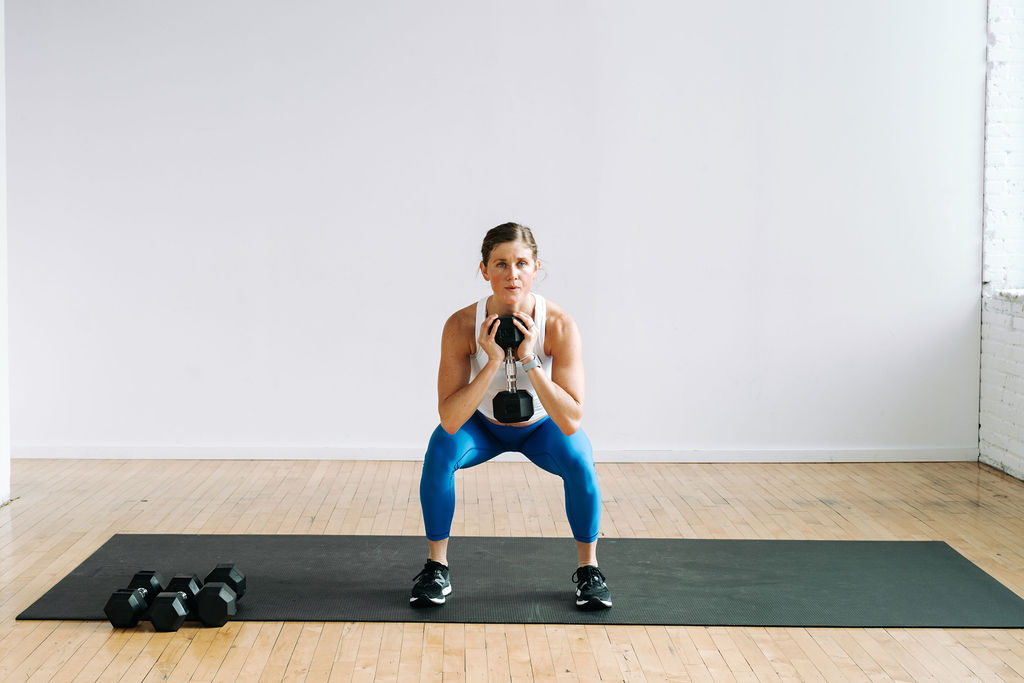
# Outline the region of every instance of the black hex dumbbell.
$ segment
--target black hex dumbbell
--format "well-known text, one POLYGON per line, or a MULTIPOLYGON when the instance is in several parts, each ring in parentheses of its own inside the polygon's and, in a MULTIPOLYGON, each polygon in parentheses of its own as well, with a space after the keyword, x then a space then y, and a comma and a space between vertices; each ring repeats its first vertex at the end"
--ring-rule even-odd
POLYGON ((151 611, 151 620, 156 631, 177 631, 187 619, 197 619, 207 626, 222 626, 237 613, 237 601, 246 591, 246 579, 243 573, 231 564, 220 564, 208 575, 206 583, 201 583, 196 575, 177 575, 171 579, 165 591, 157 596, 151 611))
POLYGON ((507 390, 498 392, 491 401, 495 419, 502 423, 514 423, 523 422, 531 418, 534 413, 533 397, 528 391, 516 388, 516 371, 514 351, 525 338, 524 334, 513 324, 514 316, 500 316, 496 322, 499 326, 495 333, 495 340, 505 351, 505 363, 507 390))
POLYGON ((205 578, 205 583, 214 582, 219 582, 226 583, 234 592, 239 600, 243 597, 246 591, 246 578, 244 574, 231 563, 223 563, 217 565, 205 578))
POLYGON ((117 628, 128 628, 136 626, 153 604, 157 595, 164 590, 164 580, 157 571, 145 570, 136 573, 129 584, 128 588, 116 590, 109 598, 104 608, 104 612, 111 624, 117 628))
POLYGON ((196 597, 202 586, 198 576, 185 574, 174 575, 165 590, 157 595, 151 607, 150 618, 155 630, 162 632, 176 631, 195 610, 196 604, 196 597))
POLYGON ((232 564, 219 564, 206 578, 204 585, 196 597, 196 610, 199 620, 206 626, 221 627, 237 613, 237 601, 245 594, 246 586, 246 576, 232 564))

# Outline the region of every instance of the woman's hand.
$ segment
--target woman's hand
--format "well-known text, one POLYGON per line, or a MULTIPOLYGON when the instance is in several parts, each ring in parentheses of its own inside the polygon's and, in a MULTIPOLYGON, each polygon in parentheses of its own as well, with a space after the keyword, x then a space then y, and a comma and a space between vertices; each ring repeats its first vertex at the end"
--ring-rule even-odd
POLYGON ((524 340, 517 349, 516 353, 518 360, 535 353, 535 347, 538 334, 535 323, 530 315, 522 312, 514 313, 513 322, 516 326, 524 335, 524 340))
POLYGON ((487 317, 482 323, 477 341, 480 348, 484 349, 490 360, 504 361, 505 355, 505 351, 494 341, 498 326, 496 323, 498 316, 496 313, 487 317))

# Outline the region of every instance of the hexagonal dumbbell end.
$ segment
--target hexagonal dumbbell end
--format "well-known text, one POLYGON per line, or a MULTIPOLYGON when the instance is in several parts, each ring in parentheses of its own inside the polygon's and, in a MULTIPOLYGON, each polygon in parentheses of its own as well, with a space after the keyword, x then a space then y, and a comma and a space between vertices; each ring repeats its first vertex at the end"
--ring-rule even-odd
POLYGON ((163 578, 157 571, 149 570, 144 570, 136 573, 133 577, 128 586, 129 589, 136 589, 140 588, 144 590, 144 596, 147 606, 151 605, 157 594, 164 591, 165 582, 163 578))
POLYGON ((173 576, 166 586, 165 591, 170 592, 184 593, 186 597, 186 609, 190 612, 194 612, 195 608, 195 599, 202 585, 198 577, 193 574, 179 574, 173 576))
POLYGON ((531 418, 534 413, 533 396, 523 388, 515 391, 502 391, 497 393, 492 400, 492 408, 496 419, 502 423, 512 423, 523 422, 531 418))
POLYGON ((158 594, 151 608, 150 619, 156 631, 169 632, 178 630, 184 623, 188 614, 187 600, 188 596, 182 592, 163 592, 158 594))
POLYGON ((503 349, 512 348, 516 348, 525 340, 525 336, 515 325, 516 316, 499 316, 497 323, 498 328, 495 332, 495 342, 503 349))
POLYGON ((215 568, 205 579, 205 583, 215 582, 219 582, 227 584, 235 594, 236 600, 240 600, 244 595, 246 591, 246 576, 230 562, 225 564, 218 564, 215 568))
POLYGON ((120 628, 128 628, 135 627, 146 611, 148 607, 144 590, 140 588, 133 589, 129 588, 116 590, 108 600, 104 608, 104 612, 113 627, 120 628))
POLYGON ((196 599, 198 618, 204 625, 214 627, 221 627, 237 613, 237 601, 236 594, 227 583, 216 582, 207 582, 199 592, 196 599))

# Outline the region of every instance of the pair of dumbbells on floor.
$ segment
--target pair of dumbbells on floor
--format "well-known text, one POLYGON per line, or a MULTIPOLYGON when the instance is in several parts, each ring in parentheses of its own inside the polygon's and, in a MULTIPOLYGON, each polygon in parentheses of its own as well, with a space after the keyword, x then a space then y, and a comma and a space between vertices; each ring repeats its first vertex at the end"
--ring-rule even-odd
POLYGON ((186 620, 200 620, 205 626, 221 627, 237 613, 237 603, 246 592, 246 577, 232 564, 219 564, 201 583, 197 575, 187 574, 175 575, 169 582, 165 582, 158 572, 150 570, 136 572, 127 588, 114 591, 103 610, 111 624, 118 628, 134 628, 142 618, 149 618, 156 631, 167 632, 178 630, 186 620))

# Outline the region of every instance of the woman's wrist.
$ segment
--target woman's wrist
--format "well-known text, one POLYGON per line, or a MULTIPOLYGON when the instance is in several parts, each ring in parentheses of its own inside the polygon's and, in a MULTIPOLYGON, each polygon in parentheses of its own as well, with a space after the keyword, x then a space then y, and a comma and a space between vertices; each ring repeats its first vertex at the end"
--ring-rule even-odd
POLYGON ((534 354, 530 354, 520 361, 522 365, 524 372, 528 373, 534 369, 541 366, 541 363, 538 357, 534 354))

